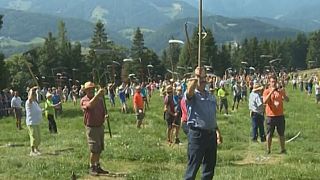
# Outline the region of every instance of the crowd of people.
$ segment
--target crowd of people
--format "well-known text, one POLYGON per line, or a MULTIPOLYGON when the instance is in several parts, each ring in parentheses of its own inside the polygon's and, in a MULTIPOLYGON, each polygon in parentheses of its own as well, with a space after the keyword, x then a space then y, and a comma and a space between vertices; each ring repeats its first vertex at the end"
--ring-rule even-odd
POLYGON ((116 84, 111 82, 106 88, 97 89, 96 85, 88 80, 83 86, 62 87, 43 88, 35 87, 27 88, 28 96, 25 104, 17 91, 7 90, 2 91, 0 95, 0 117, 14 115, 17 129, 23 130, 21 120, 25 106, 26 124, 30 138, 31 151, 30 156, 42 155, 39 149, 40 141, 40 125, 43 111, 48 122, 49 133, 58 133, 57 126, 55 120, 62 112, 64 102, 72 101, 74 106, 80 106, 84 115, 84 122, 90 154, 90 175, 108 174, 108 171, 102 169, 100 165, 100 155, 104 148, 104 120, 109 117, 104 98, 107 94, 111 107, 116 107, 116 98, 119 98, 121 113, 128 114, 131 108, 136 117, 136 127, 141 128, 152 97, 158 89, 163 99, 163 118, 167 124, 166 139, 169 145, 181 143, 179 136, 181 127, 188 140, 188 164, 184 179, 194 179, 201 164, 203 168, 202 174, 203 178, 212 179, 217 157, 217 145, 222 142, 222 136, 219 129, 216 117, 217 112, 227 117, 235 114, 240 106, 248 106, 250 112, 251 126, 251 141, 257 142, 259 136, 261 142, 266 142, 266 153, 271 154, 272 137, 276 129, 279 136, 281 153, 286 153, 285 142, 285 119, 283 105, 284 101, 289 101, 285 88, 288 83, 292 83, 293 90, 299 90, 311 96, 314 89, 317 104, 320 100, 320 83, 318 77, 283 73, 242 75, 237 74, 221 77, 206 74, 203 68, 195 68, 194 76, 178 80, 173 79, 156 82, 136 82, 116 84), (233 100, 230 113, 228 105, 228 100, 233 100), (126 102, 132 97, 132 109, 126 102), (44 102, 44 109, 40 108, 39 102, 44 102))

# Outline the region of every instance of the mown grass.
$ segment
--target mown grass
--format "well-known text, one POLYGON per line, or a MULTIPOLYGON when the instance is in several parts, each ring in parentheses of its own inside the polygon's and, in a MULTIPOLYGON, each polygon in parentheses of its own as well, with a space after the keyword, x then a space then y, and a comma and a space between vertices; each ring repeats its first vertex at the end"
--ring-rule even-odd
MULTIPOLYGON (((319 125, 320 119, 320 105, 316 105, 313 96, 309 97, 304 93, 293 91, 288 86, 287 90, 291 101, 285 104, 286 126, 286 135, 288 140, 301 130, 301 135, 294 141, 287 144, 287 155, 279 155, 279 146, 276 135, 274 139, 271 155, 265 155, 265 144, 250 142, 250 132, 251 124, 246 102, 242 103, 237 112, 233 112, 231 118, 218 114, 218 122, 224 138, 224 143, 219 146, 215 179, 307 179, 318 179, 318 173, 320 169, 320 129, 319 125)), ((29 138, 26 128, 21 131, 16 130, 14 119, 10 117, 0 120, 0 179, 69 179, 73 170, 79 179, 92 179, 87 175, 88 161, 88 152, 82 119, 82 111, 68 102, 64 104, 64 113, 57 118, 58 135, 51 135, 47 129, 48 123, 44 118, 41 125, 41 134, 42 142, 40 147, 44 155, 37 157, 29 157, 29 138), (7 147, 8 143, 12 146, 7 147)), ((160 179, 169 180, 182 179, 186 165, 186 136, 181 132, 182 145, 167 146, 166 141, 166 125, 162 117, 162 100, 157 93, 152 97, 150 110, 146 114, 146 121, 143 129, 136 129, 135 124, 135 116, 131 114, 121 114, 119 107, 109 109, 113 138, 111 139, 106 131, 106 149, 102 155, 102 166, 114 172, 124 172, 128 174, 127 179, 160 179)))

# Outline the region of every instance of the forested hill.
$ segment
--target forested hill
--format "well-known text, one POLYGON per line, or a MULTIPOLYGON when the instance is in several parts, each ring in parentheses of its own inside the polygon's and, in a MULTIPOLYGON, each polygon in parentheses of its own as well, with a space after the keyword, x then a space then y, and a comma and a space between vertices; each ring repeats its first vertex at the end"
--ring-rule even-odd
MULTIPOLYGON (((245 18, 228 18, 221 16, 210 16, 208 17, 204 17, 203 21, 206 28, 213 30, 214 36, 217 43, 223 43, 227 41, 234 41, 241 42, 244 38, 256 37, 259 39, 284 39, 288 37, 295 37, 300 31, 294 29, 284 28, 280 28, 276 26, 261 22, 257 20, 245 18)), ((185 40, 184 25, 187 22, 189 22, 188 30, 191 37, 196 23, 197 25, 197 18, 187 18, 185 19, 180 19, 166 25, 159 29, 157 32, 153 33, 146 37, 146 44, 151 47, 154 47, 157 51, 164 47, 168 46, 168 40, 173 37, 177 39, 185 40)))

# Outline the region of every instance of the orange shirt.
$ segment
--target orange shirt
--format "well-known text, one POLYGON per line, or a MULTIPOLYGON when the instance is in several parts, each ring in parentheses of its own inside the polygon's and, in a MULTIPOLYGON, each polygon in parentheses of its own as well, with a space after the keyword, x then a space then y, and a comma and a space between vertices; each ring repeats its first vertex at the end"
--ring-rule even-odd
POLYGON ((144 105, 143 99, 141 95, 141 94, 136 92, 134 95, 133 100, 133 102, 134 106, 138 108, 139 109, 143 109, 144 105))
MULTIPOLYGON (((283 111, 283 99, 286 94, 285 95, 285 91, 281 90, 277 90, 279 91, 274 91, 271 95, 270 99, 266 103, 266 116, 281 116, 284 114, 283 111)), ((265 89, 263 93, 263 98, 264 102, 265 100, 270 92, 271 92, 271 89, 265 89)))

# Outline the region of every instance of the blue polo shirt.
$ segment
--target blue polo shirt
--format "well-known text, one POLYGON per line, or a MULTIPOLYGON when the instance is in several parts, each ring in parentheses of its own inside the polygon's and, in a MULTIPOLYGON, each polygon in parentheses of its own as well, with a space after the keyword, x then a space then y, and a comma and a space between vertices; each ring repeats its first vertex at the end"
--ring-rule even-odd
POLYGON ((57 94, 53 94, 52 99, 52 101, 54 105, 59 103, 61 100, 59 95, 57 94))
POLYGON ((189 99, 186 96, 186 92, 185 95, 188 115, 187 119, 187 123, 189 127, 194 127, 207 130, 211 130, 215 131, 217 127, 216 114, 216 98, 207 91, 206 90, 203 96, 197 89, 196 89, 193 97, 189 99))

